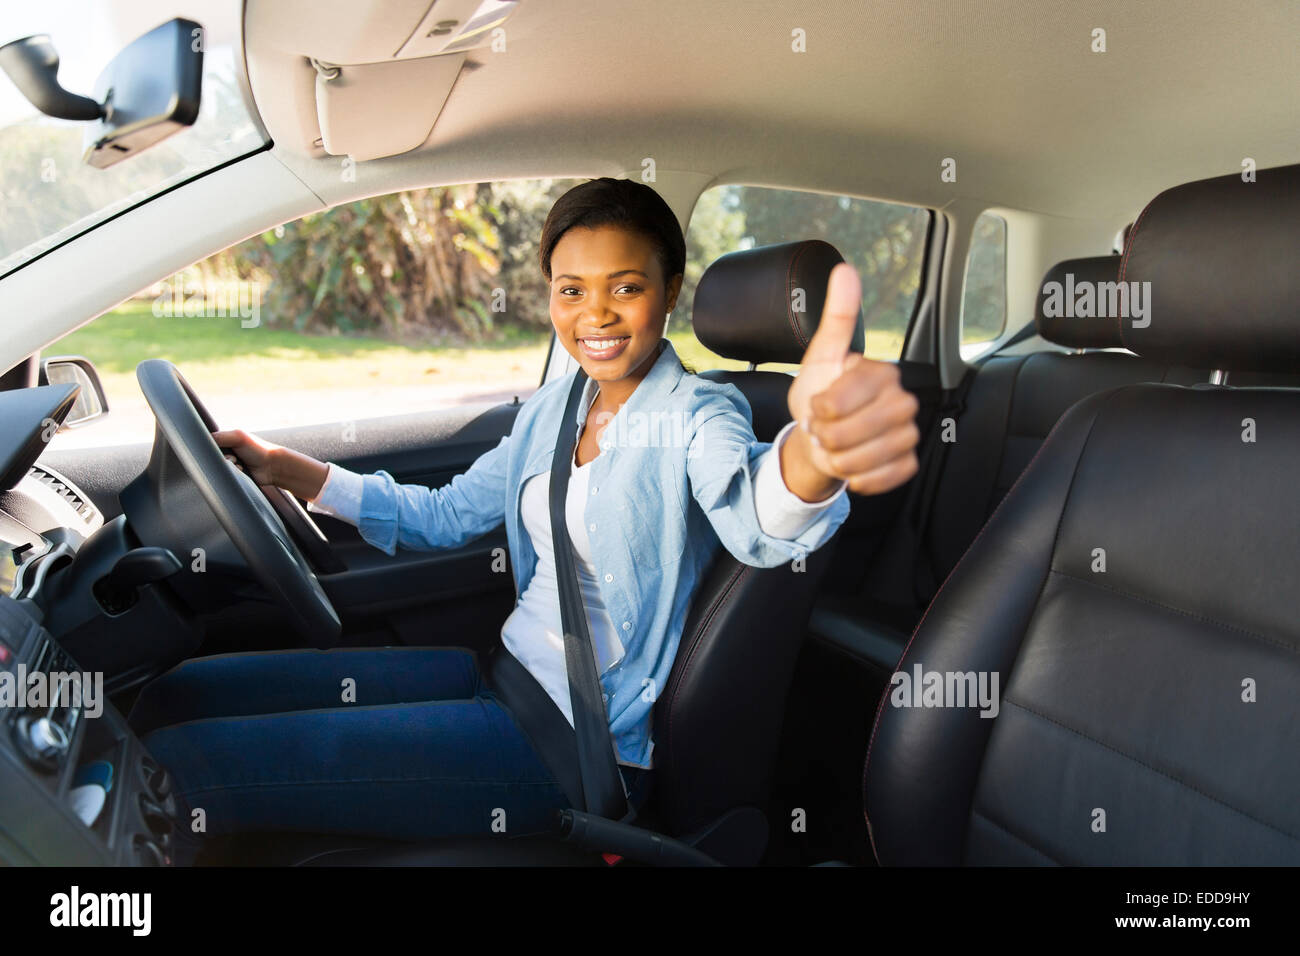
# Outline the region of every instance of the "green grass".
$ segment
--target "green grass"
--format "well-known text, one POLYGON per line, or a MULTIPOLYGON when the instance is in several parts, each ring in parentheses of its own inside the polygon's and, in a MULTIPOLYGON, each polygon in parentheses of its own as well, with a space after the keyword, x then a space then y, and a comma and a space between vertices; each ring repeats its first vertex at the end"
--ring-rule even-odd
POLYGON ((386 385, 474 383, 485 379, 534 374, 540 382, 548 341, 544 329, 532 336, 518 333, 504 341, 471 346, 407 345, 375 337, 316 335, 263 326, 242 328, 240 318, 155 317, 150 301, 131 301, 60 340, 49 353, 82 355, 93 361, 108 391, 135 391, 135 367, 145 359, 159 357, 173 361, 198 390, 228 391, 264 388, 268 382, 300 388, 328 388, 382 376, 386 385))
MULTIPOLYGON (((240 318, 155 317, 150 302, 135 299, 60 340, 48 354, 80 354, 93 361, 110 395, 135 394, 135 367, 146 358, 163 357, 175 363, 199 392, 255 391, 267 387, 330 388, 382 378, 384 385, 473 385, 535 376, 540 382, 550 330, 516 331, 500 341, 474 345, 408 345, 376 337, 307 334, 263 325, 243 329, 240 318)), ((721 358, 707 351, 688 328, 667 333, 681 359, 697 371, 716 368, 740 370, 746 363, 721 358)), ((897 357, 903 341, 897 333, 871 330, 868 334, 868 356, 897 357)), ((765 368, 794 370, 795 366, 771 366, 765 368)))

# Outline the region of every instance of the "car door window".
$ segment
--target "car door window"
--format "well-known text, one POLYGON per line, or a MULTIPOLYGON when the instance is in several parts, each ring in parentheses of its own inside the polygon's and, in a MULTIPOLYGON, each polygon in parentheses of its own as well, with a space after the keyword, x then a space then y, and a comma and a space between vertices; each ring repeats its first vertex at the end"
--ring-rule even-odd
POLYGON ((985 212, 976 220, 967 259, 961 308, 961 345, 963 356, 968 358, 984 350, 984 346, 1000 337, 1006 327, 1006 267, 1007 225, 1005 220, 996 214, 985 212))
POLYGON ((549 292, 538 263, 538 242, 546 213, 573 181, 549 179, 460 185, 407 191, 345 204, 272 229, 183 270, 53 345, 43 355, 82 355, 95 363, 108 399, 109 415, 54 436, 55 447, 149 441, 154 422, 135 381, 135 367, 143 360, 160 356, 174 362, 222 426, 254 430, 351 421, 470 404, 497 404, 526 399, 542 381, 550 337, 549 292))
MULTIPOLYGON (((866 356, 889 361, 898 358, 918 300, 930 214, 925 208, 831 194, 743 185, 727 185, 709 188, 701 196, 693 212, 687 233, 688 259, 680 302, 670 319, 667 332, 682 359, 696 369, 744 369, 747 363, 721 358, 703 347, 690 326, 690 309, 699 280, 712 260, 732 251, 804 239, 820 238, 832 243, 857 270, 862 280, 866 356)), ((763 368, 792 370, 797 367, 772 365, 763 368)))

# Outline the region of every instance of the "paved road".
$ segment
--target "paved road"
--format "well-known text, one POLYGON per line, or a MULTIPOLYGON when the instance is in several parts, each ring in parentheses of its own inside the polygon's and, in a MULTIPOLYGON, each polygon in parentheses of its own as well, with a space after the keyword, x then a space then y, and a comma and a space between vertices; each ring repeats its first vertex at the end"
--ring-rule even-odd
MULTIPOLYGON (((469 404, 510 402, 516 395, 522 401, 538 389, 534 382, 525 387, 503 388, 496 382, 492 387, 474 391, 462 385, 323 389, 287 389, 264 393, 200 394, 201 399, 222 428, 240 427, 253 432, 279 427, 350 421, 469 404)), ((102 419, 60 432, 51 440, 50 447, 58 450, 151 441, 154 433, 154 419, 142 395, 112 402, 110 412, 102 419)))

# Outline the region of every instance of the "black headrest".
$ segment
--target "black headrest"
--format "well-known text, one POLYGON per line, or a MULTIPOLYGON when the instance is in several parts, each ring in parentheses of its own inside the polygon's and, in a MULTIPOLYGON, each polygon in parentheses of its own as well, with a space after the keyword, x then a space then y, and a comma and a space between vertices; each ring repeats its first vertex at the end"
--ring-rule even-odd
POLYGON ((1036 322, 1038 332, 1044 339, 1071 348, 1102 348, 1123 347, 1118 326, 1120 300, 1118 282, 1120 255, 1112 255, 1065 260, 1048 270, 1040 285, 1036 322))
MULTIPOLYGON (((697 339, 709 350, 725 358, 757 363, 799 363, 822 314, 830 271, 844 259, 833 245, 821 240, 803 240, 735 252, 722 256, 708 267, 698 285, 693 303, 692 322, 697 339)), ((854 351, 863 351, 864 333, 860 318, 852 347, 854 351)))
POLYGON ((1126 317, 1121 322, 1122 344, 1138 354, 1154 360, 1191 367, 1249 371, 1300 371, 1300 270, 1296 262, 1300 246, 1300 164, 1257 171, 1253 183, 1236 174, 1189 183, 1162 192, 1148 204, 1131 231, 1119 272, 1120 282, 1141 283, 1150 310, 1142 318, 1126 317))

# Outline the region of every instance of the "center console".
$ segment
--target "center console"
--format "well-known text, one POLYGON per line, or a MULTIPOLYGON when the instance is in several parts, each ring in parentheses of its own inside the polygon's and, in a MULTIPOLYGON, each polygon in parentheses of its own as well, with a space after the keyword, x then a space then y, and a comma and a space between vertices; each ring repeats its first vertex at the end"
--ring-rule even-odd
POLYGON ((33 603, 0 594, 0 806, 5 807, 5 819, 0 820, 0 862, 12 865, 63 865, 170 866, 174 857, 174 834, 185 823, 179 817, 170 775, 151 758, 124 719, 103 695, 103 675, 83 673, 41 624, 41 610, 33 603))

